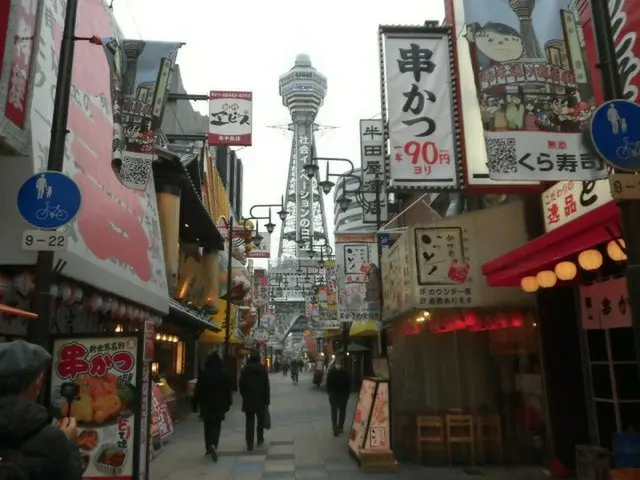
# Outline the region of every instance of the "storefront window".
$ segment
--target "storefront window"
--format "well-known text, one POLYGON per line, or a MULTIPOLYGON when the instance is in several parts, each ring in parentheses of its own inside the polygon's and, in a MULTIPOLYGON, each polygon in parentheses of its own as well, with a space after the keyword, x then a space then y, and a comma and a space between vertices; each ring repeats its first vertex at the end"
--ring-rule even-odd
POLYGON ((589 369, 593 391, 593 401, 596 417, 597 432, 600 446, 607 448, 611 448, 613 434, 617 432, 640 431, 640 385, 637 366, 633 332, 631 327, 619 328, 582 330, 586 336, 589 362, 589 369))
MULTIPOLYGON (((394 414, 406 417, 399 424, 415 423, 418 415, 441 419, 445 422, 454 415, 464 415, 474 430, 472 437, 478 437, 475 447, 477 460, 497 464, 541 464, 545 457, 546 435, 546 410, 541 363, 539 355, 537 326, 532 316, 521 317, 517 325, 485 331, 472 331, 468 329, 433 334, 425 324, 407 330, 406 325, 398 324, 393 333, 392 392, 394 414)), ((454 448, 453 463, 470 464, 468 450, 454 448)))

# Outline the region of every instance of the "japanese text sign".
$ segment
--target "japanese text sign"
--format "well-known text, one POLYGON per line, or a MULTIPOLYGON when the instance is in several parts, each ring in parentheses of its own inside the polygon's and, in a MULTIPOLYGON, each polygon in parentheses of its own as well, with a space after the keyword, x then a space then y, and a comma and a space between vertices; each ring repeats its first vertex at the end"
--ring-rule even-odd
POLYGON ((208 135, 209 145, 246 146, 252 146, 252 126, 253 122, 252 105, 252 92, 230 91, 211 91, 209 97, 209 131, 208 135))
POLYGON ((336 234, 336 255, 338 298, 338 319, 343 322, 378 320, 380 312, 380 285, 376 236, 369 234, 355 234, 336 234))
POLYGON ((317 179, 309 179, 304 170, 304 165, 310 163, 313 149, 312 143, 313 139, 311 119, 308 123, 301 123, 299 122, 294 124, 294 135, 293 154, 295 158, 297 169, 296 190, 296 220, 297 224, 296 228, 297 240, 301 242, 300 252, 297 256, 307 256, 307 252, 312 249, 313 227, 314 213, 313 209, 314 195, 314 186, 317 186, 317 179))
POLYGON ((420 289, 418 300, 426 305, 457 306, 468 305, 472 303, 472 282, 470 276, 470 254, 467 244, 469 235, 462 227, 435 227, 433 228, 414 228, 414 234, 417 268, 417 278, 420 289))
POLYGON ((165 399, 159 387, 154 382, 152 385, 152 395, 151 399, 152 405, 152 421, 154 424, 154 428, 158 429, 160 435, 163 440, 171 436, 174 430, 173 422, 165 399))
POLYGON ((382 91, 387 93, 382 102, 383 122, 388 122, 389 150, 388 155, 389 181, 392 188, 427 188, 431 190, 456 188, 458 184, 458 160, 456 105, 452 80, 451 33, 449 28, 436 28, 388 27, 383 26, 379 29, 385 57, 381 61, 382 77, 382 91))
POLYGON ((267 232, 259 232, 262 239, 259 246, 254 242, 251 250, 246 253, 247 258, 270 258, 270 246, 271 234, 267 232))
POLYGON ((148 397, 144 397, 144 386, 139 383, 139 370, 143 365, 137 362, 142 353, 138 350, 144 348, 143 334, 136 336, 91 337, 67 339, 59 338, 54 340, 52 354, 51 404, 59 408, 63 416, 70 409, 72 415, 77 420, 80 432, 77 440, 83 452, 87 452, 87 467, 82 476, 89 479, 110 478, 134 479, 142 463, 143 455, 147 454, 146 437, 144 441, 145 451, 141 451, 139 434, 147 436, 147 432, 136 432, 137 419, 142 425, 149 412, 141 409, 146 406, 148 411, 148 397), (60 387, 65 382, 74 382, 79 390, 79 397, 69 405, 60 395, 60 387))
POLYGON ((497 180, 509 181, 552 180, 592 180, 604 178, 606 172, 602 161, 593 154, 583 140, 582 132, 587 129, 595 109, 593 91, 587 69, 578 3, 568 0, 549 0, 545 2, 502 2, 498 4, 491 0, 464 0, 465 34, 469 49, 476 86, 490 177, 497 180))
POLYGON ((630 327, 632 323, 631 310, 629 304, 627 284, 626 278, 618 278, 590 285, 586 285, 580 286, 581 309, 582 325, 584 329, 604 329, 630 327))
POLYGON ((253 273, 253 304, 256 308, 260 308, 264 306, 268 303, 269 299, 269 278, 265 269, 255 269, 253 273))
POLYGON ((545 231, 549 232, 576 219, 581 216, 613 200, 612 199, 608 180, 599 180, 597 181, 563 181, 557 183, 542 193, 541 197, 544 214, 545 231))
POLYGON ((334 313, 337 309, 338 291, 337 265, 335 260, 329 260, 324 263, 327 289, 327 310, 334 313))
POLYGON ((388 208, 385 175, 384 148, 384 136, 382 120, 360 120, 361 172, 363 207, 363 223, 377 223, 378 220, 384 223, 388 222, 388 208))

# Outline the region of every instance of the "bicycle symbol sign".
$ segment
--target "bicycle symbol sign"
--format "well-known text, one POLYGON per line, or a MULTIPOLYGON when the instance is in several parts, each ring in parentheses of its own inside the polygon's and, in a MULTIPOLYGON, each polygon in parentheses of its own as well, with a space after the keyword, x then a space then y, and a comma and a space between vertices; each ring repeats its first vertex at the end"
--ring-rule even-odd
POLYGON ((17 200, 18 208, 21 215, 29 224, 41 229, 56 229, 72 221, 80 210, 81 202, 81 193, 75 182, 69 177, 61 173, 47 171, 32 176, 22 185, 18 193, 17 200))
POLYGON ((640 105, 624 100, 614 100, 603 103, 594 113, 591 124, 591 135, 594 147, 599 155, 616 169, 632 172, 640 171, 640 105))

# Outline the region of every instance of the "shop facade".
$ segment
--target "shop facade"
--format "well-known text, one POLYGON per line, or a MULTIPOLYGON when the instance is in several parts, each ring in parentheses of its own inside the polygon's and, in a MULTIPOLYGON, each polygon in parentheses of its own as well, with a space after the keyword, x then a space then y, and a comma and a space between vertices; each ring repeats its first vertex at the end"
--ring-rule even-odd
POLYGON ((640 429, 640 389, 625 275, 626 256, 620 230, 620 211, 610 194, 608 180, 593 182, 560 182, 545 191, 541 198, 543 214, 544 233, 536 239, 485 264, 482 268, 488 283, 495 286, 518 286, 537 300, 549 405, 550 426, 549 439, 554 448, 554 457, 569 467, 575 466, 575 450, 577 445, 592 445, 611 449, 615 435, 640 429))
POLYGON ((476 211, 428 224, 410 226, 383 254, 383 318, 389 331, 392 448, 398 458, 436 464, 449 461, 441 452, 447 452, 446 437, 443 432, 442 445, 434 445, 435 456, 418 447, 418 435, 430 435, 447 430, 447 422, 459 421, 458 434, 469 437, 466 454, 453 452, 451 463, 468 464, 486 462, 508 464, 540 463, 543 454, 546 411, 542 386, 542 367, 539 355, 536 316, 532 299, 518 289, 491 288, 482 278, 480 265, 496 253, 526 243, 523 206, 519 201, 488 209, 476 211))

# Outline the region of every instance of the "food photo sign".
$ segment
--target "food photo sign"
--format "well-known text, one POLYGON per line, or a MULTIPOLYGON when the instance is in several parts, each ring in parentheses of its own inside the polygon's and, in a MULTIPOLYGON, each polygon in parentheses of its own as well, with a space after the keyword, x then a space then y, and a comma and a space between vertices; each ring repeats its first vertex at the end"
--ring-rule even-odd
POLYGON ((149 431, 148 412, 143 412, 143 408, 149 409, 150 398, 149 379, 144 379, 144 372, 149 373, 149 369, 144 367, 143 359, 145 342, 142 334, 64 336, 54 339, 52 347, 52 377, 50 395, 51 405, 59 409, 61 418, 71 414, 77 421, 79 434, 77 441, 82 455, 83 478, 89 480, 105 479, 118 480, 136 479, 145 475, 148 463, 147 442, 149 431))

